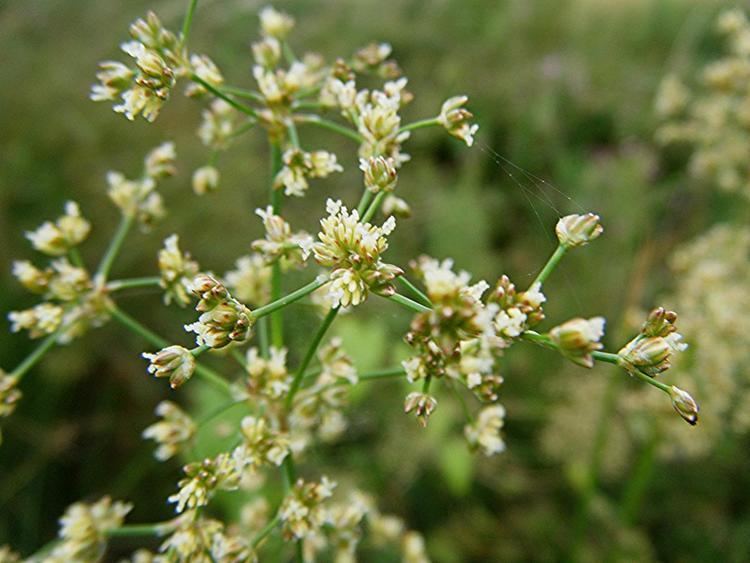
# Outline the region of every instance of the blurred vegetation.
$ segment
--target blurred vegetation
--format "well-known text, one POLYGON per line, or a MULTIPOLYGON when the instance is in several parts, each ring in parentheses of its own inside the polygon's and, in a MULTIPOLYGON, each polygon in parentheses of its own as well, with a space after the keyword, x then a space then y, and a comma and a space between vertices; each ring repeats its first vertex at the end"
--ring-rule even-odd
MULTIPOLYGON (((455 259, 458 266, 492 282, 503 272, 523 286, 554 249, 552 229, 557 216, 592 209, 603 217, 606 237, 566 259, 547 285, 549 322, 601 313, 609 319, 608 347, 618 346, 633 327, 627 312, 652 307, 675 285, 665 261, 674 248, 719 221, 742 220, 741 209, 716 191, 692 188, 680 151, 664 154, 653 144, 655 91, 666 71, 698 68, 721 48, 711 25, 722 2, 705 0, 390 0, 277 2, 298 19, 294 47, 319 51, 330 60, 374 40, 390 42, 417 98, 406 111, 406 121, 435 114, 447 95, 466 93, 481 128, 474 150, 438 131, 419 131, 405 148, 414 161, 403 168, 398 189, 416 215, 394 233, 388 260, 401 265, 421 252, 455 259)), ((648 446, 637 433, 616 438, 628 442, 614 471, 591 469, 597 429, 620 413, 603 409, 604 381, 617 375, 602 366, 588 371, 563 365, 561 358, 519 345, 505 359, 503 401, 508 411, 505 455, 475 463, 460 438, 460 418, 450 418, 447 399, 425 432, 401 414, 401 382, 370 384, 358 392, 345 442, 313 452, 311 459, 338 479, 375 493, 383 509, 400 514, 425 535, 435 561, 591 560, 744 561, 750 552, 750 441, 736 435, 706 457, 652 461, 641 480, 648 446), (571 385, 593 389, 570 433, 548 434, 551 415, 571 385), (555 457, 542 447, 542 436, 558 441, 555 457)), ((22 232, 59 213, 65 200, 75 197, 95 228, 82 254, 91 263, 100 255, 117 221, 117 210, 107 202, 103 176, 108 169, 135 173, 146 150, 168 138, 176 141, 181 172, 163 188, 170 216, 149 234, 134 234, 114 271, 116 276, 154 275, 160 242, 174 231, 203 267, 225 272, 261 231, 252 210, 266 201, 267 151, 262 134, 249 135, 219 159, 223 185, 216 194, 197 199, 189 189, 190 173, 208 158, 194 134, 200 115, 193 101, 174 96, 155 125, 130 122, 86 98, 98 61, 113 57, 131 21, 153 8, 168 25, 180 22, 185 2, 173 0, 74 2, 58 0, 0 2, 0 51, 5 53, 0 91, 0 311, 29 307, 33 302, 10 277, 11 260, 33 256, 22 232)), ((108 494, 135 502, 130 521, 156 521, 172 514, 164 499, 174 488, 180 462, 159 464, 139 436, 158 401, 170 395, 164 384, 144 375, 143 343, 110 325, 50 354, 23 383, 24 400, 5 428, 0 458, 0 540, 28 554, 54 536, 57 518, 72 501, 108 494)), ((258 1, 208 0, 200 4, 191 44, 214 58, 232 85, 251 85, 249 43, 256 33, 258 1)), ((381 302, 366 305, 369 314, 341 318, 334 327, 363 369, 391 365, 401 357, 408 315, 381 302)), ((328 133, 302 129, 304 144, 334 149, 347 172, 313 186, 307 198, 288 204, 291 224, 312 231, 327 194, 353 201, 361 190, 352 146, 328 133)), ((157 291, 130 291, 121 306, 163 335, 177 339, 191 312, 162 308, 157 291)), ((0 346, 0 365, 9 370, 33 348, 23 335, 5 335, 0 346)), ((293 342, 302 342, 316 320, 294 309, 286 315, 293 342)), ((197 385, 189 398, 198 410, 209 410, 212 398, 197 385)), ((219 444, 209 440, 198 448, 216 452, 219 444)))

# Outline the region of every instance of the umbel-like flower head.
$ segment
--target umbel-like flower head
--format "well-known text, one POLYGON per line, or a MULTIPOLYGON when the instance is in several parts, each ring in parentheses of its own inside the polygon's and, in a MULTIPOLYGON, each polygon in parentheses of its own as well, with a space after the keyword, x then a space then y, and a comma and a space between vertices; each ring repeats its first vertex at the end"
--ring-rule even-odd
POLYGON ((322 503, 332 496, 336 484, 324 476, 319 483, 298 480, 291 491, 282 502, 279 512, 283 525, 283 533, 286 540, 306 538, 318 533, 326 520, 326 510, 322 503))
POLYGON ((147 371, 157 377, 165 377, 169 378, 170 386, 174 389, 178 388, 191 378, 195 369, 195 359, 191 352, 182 346, 172 345, 161 350, 155 354, 147 353, 143 353, 142 357, 150 361, 147 371))
POLYGON ((197 322, 185 326, 185 331, 197 333, 196 341, 199 346, 205 345, 214 348, 221 348, 232 342, 241 342, 248 338, 254 321, 251 311, 244 305, 232 297, 224 286, 217 280, 206 274, 200 274, 193 280, 192 292, 200 298, 195 310, 202 312, 197 322))
POLYGON ((673 353, 684 351, 688 345, 682 342, 682 335, 676 332, 675 324, 677 317, 676 313, 659 308, 652 310, 640 333, 623 347, 618 353, 621 363, 626 370, 637 370, 649 376, 653 377, 670 368, 673 353))
POLYGON ((472 449, 479 449, 487 456, 491 456, 505 451, 505 444, 501 436, 500 432, 504 424, 505 410, 503 406, 498 404, 483 408, 473 423, 465 426, 464 433, 467 440, 472 449))
POLYGON ((175 509, 177 513, 181 513, 186 509, 198 508, 206 505, 216 490, 233 490, 238 487, 240 478, 237 462, 227 453, 222 453, 214 458, 207 458, 202 461, 188 464, 183 467, 185 477, 178 482, 179 492, 168 497, 168 501, 177 505, 175 509))
POLYGON ((329 286, 329 297, 334 306, 358 305, 366 299, 370 291, 385 295, 396 292, 391 280, 403 273, 398 267, 382 262, 381 255, 388 247, 386 236, 392 232, 395 227, 395 220, 391 216, 380 228, 369 223, 362 223, 356 210, 349 211, 341 202, 328 199, 327 204, 328 217, 321 219, 321 231, 318 235, 319 241, 312 245, 313 256, 319 264, 333 269, 329 286))
POLYGON ((473 145, 474 137, 479 127, 477 124, 469 124, 474 115, 464 107, 469 97, 461 95, 450 98, 443 103, 438 121, 450 134, 462 140, 470 147, 473 145))
POLYGON ((549 333, 550 338, 556 343, 562 354, 572 361, 588 368, 593 367, 594 362, 591 352, 604 348, 600 341, 604 333, 605 318, 601 317, 595 317, 590 319, 574 318, 552 329, 549 333))
POLYGON ((190 302, 190 295, 191 283, 199 270, 198 263, 192 260, 189 253, 183 253, 179 247, 179 235, 173 234, 164 240, 164 248, 159 251, 158 258, 158 263, 161 274, 160 286, 165 289, 164 301, 168 304, 173 300, 180 306, 184 306, 190 302))
POLYGON ((556 233, 560 244, 568 248, 586 245, 591 241, 599 237, 603 231, 599 216, 592 213, 588 213, 583 215, 569 215, 561 218, 556 225, 556 233))
POLYGON ((155 413, 164 419, 155 423, 145 429, 142 433, 143 438, 155 440, 159 445, 154 454, 157 460, 164 461, 180 452, 193 438, 197 429, 196 425, 188 415, 174 403, 170 401, 162 401, 157 406, 155 413))
POLYGON ((57 219, 55 223, 47 221, 34 231, 27 232, 26 236, 31 242, 34 249, 51 256, 59 256, 63 255, 85 240, 91 229, 90 223, 81 216, 78 204, 72 201, 68 201, 65 206, 65 214, 57 219))

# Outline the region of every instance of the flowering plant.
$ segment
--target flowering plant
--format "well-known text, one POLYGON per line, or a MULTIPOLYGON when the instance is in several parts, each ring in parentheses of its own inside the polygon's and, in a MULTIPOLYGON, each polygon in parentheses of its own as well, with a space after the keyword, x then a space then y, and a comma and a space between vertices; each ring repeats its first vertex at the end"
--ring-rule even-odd
POLYGON ((464 408, 466 446, 489 457, 504 451, 499 358, 519 341, 548 348, 589 369, 598 361, 613 364, 665 393, 681 418, 695 425, 699 408, 688 392, 655 379, 684 347, 676 330, 676 313, 654 308, 638 334, 616 353, 603 351, 604 318, 574 318, 543 332, 545 283, 567 251, 589 244, 604 232, 599 217, 592 213, 563 216, 555 226, 558 246, 530 285, 521 289, 503 274, 493 286, 455 269, 452 260, 420 256, 404 267, 386 262, 390 235, 411 212, 409 204, 395 194, 401 170, 411 158, 403 149, 415 130, 439 126, 471 148, 478 130, 464 96, 449 97, 436 116, 403 125, 400 112, 414 98, 387 44, 372 44, 330 65, 314 53, 297 58, 288 40, 295 20, 269 7, 260 11, 261 39, 253 45, 255 90, 230 86, 210 57, 190 51, 188 40, 198 0, 190 1, 180 34, 167 29, 153 12, 133 23, 122 49, 132 62, 102 62, 90 98, 109 103, 129 120, 154 121, 182 81, 187 95, 203 104, 199 138, 210 149, 210 163, 194 170, 191 187, 199 197, 220 187, 221 177, 215 158, 240 136, 260 128, 268 138, 272 172, 269 201, 257 202, 265 236, 248 244, 252 252, 237 259, 236 268, 220 276, 203 267, 180 246, 178 235, 168 237, 158 255, 159 276, 110 280, 112 267, 134 225, 147 228, 166 216, 158 181, 175 173, 176 149, 169 141, 147 153, 140 178, 130 179, 118 172, 108 173, 109 196, 122 213, 121 222, 95 270, 90 270, 77 251, 91 229, 76 202, 67 203, 64 215, 27 234, 34 248, 53 260, 42 269, 29 261, 15 262, 13 272, 26 289, 43 297, 39 306, 9 314, 13 332, 27 330, 31 338, 42 338, 40 346, 12 372, 0 375, 0 416, 9 416, 21 396, 20 382, 51 347, 65 345, 113 319, 143 338, 150 348, 143 355, 148 373, 167 380, 176 393, 194 377, 214 386, 227 400, 215 415, 239 405, 245 410, 232 448, 202 459, 192 459, 191 445, 207 420, 196 420, 173 400, 160 403, 155 411, 160 420, 143 431, 143 437, 156 442, 155 456, 162 461, 179 455, 187 460, 175 492, 164 497, 175 506, 176 518, 153 524, 124 524, 131 505, 109 499, 71 505, 62 518, 59 540, 33 557, 47 561, 97 561, 104 556, 108 538, 120 536, 159 537, 157 552, 135 552, 134 561, 252 561, 263 555, 274 535, 280 537, 299 561, 334 553, 337 561, 352 561, 366 530, 375 546, 396 544, 407 561, 428 560, 423 538, 397 517, 381 513, 374 498, 358 490, 341 491, 324 473, 305 480, 298 473, 313 444, 338 440, 346 430, 346 407, 350 390, 363 381, 400 377, 417 386, 404 397, 403 409, 425 427, 441 401, 456 399, 464 408), (326 340, 326 333, 339 314, 372 299, 386 300, 415 313, 405 338, 412 354, 400 365, 361 373, 338 339, 326 340), (304 197, 313 184, 353 164, 362 172, 362 190, 356 206, 330 197, 316 237, 292 227, 283 214, 285 198, 304 197), (197 315, 184 329, 191 334, 182 344, 168 342, 125 312, 118 303, 119 291, 147 285, 163 288, 165 305, 194 306, 197 315), (288 353, 282 311, 308 297, 324 312, 320 325, 300 355, 288 353), (328 151, 304 148, 298 130, 303 124, 326 128, 357 143, 357 157, 340 158, 328 151), (240 523, 216 519, 208 510, 218 492, 244 490, 253 496, 240 523), (307 283, 287 294, 282 286, 290 270, 310 271, 307 283), (276 472, 281 476, 284 491, 280 500, 262 489, 262 481, 276 472), (232 366, 217 370, 204 363, 207 356, 216 356, 232 366), (358 80, 382 81, 380 88, 361 88, 358 80), (298 358, 293 370, 288 365, 288 356, 298 358))

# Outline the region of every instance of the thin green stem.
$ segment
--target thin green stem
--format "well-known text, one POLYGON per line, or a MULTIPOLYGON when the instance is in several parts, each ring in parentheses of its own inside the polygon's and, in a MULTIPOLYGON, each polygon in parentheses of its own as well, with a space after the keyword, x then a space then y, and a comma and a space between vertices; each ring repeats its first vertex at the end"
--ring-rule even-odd
POLYGON ((282 43, 282 50, 284 57, 288 64, 292 64, 298 60, 291 47, 292 46, 285 39, 282 43))
POLYGON ((294 121, 290 119, 287 123, 287 132, 289 137, 289 141, 295 149, 300 149, 300 142, 296 126, 295 127, 294 121))
POLYGON ((357 209, 358 215, 361 217, 365 212, 368 208, 371 202, 374 195, 372 191, 365 189, 358 204, 357 209))
POLYGON ((74 247, 68 250, 68 257, 70 261, 74 266, 85 269, 85 265, 79 252, 78 248, 74 247))
POLYGON ((276 514, 252 540, 251 543, 251 547, 255 549, 280 523, 280 514, 277 512, 276 514))
POLYGON ((249 99, 255 101, 259 103, 265 103, 265 99, 262 94, 258 92, 237 87, 226 85, 221 85, 221 91, 242 98, 249 99))
POLYGON ((382 202, 386 195, 386 192, 380 191, 375 197, 371 203, 362 217, 361 220, 362 223, 366 223, 370 221, 379 208, 382 202))
POLYGON ((556 267, 567 251, 567 247, 561 244, 556 249, 543 268, 537 276, 532 284, 532 286, 536 284, 543 285, 546 280, 556 267))
POLYGON ((25 358, 9 375, 18 379, 19 380, 37 363, 41 360, 44 355, 56 344, 60 330, 58 330, 44 338, 40 345, 25 358))
POLYGON ((339 307, 333 307, 328 312, 307 350, 303 359, 295 374, 288 393, 285 400, 285 410, 289 412, 293 404, 294 397, 299 389, 306 370, 315 354, 326 332, 331 325, 339 310, 339 307))
POLYGON ((365 139, 355 130, 313 114, 298 114, 293 117, 300 123, 307 123, 316 125, 338 133, 351 139, 361 144, 365 139))
POLYGON ((197 6, 198 0, 190 0, 187 11, 184 18, 183 23, 181 34, 181 44, 186 46, 190 32, 192 25, 194 14, 197 6))
POLYGON ((245 403, 245 400, 231 400, 210 411, 205 415, 196 421, 196 427, 200 429, 213 420, 219 416, 223 414, 232 408, 238 405, 245 403))
MULTIPOLYGON (((274 185, 276 177, 283 165, 281 147, 278 142, 271 142, 270 146, 271 162, 271 169, 270 192, 272 206, 274 214, 280 214, 282 203, 282 193, 280 189, 276 189, 274 185)), ((277 348, 283 347, 283 316, 279 310, 273 310, 270 320, 271 344, 277 348)), ((272 265, 271 292, 271 296, 272 302, 280 300, 282 291, 282 274, 280 261, 276 260, 272 265)))
POLYGON ((432 376, 428 375, 423 382, 422 391, 423 394, 428 394, 429 392, 432 380, 432 376))
POLYGON ((237 127, 229 136, 229 138, 234 139, 238 138, 245 133, 251 130, 257 125, 257 121, 253 119, 248 119, 245 123, 237 127))
POLYGON ((440 125, 439 121, 437 117, 422 119, 404 126, 399 129, 399 133, 405 132, 428 127, 436 126, 440 125))
POLYGON ((116 291, 129 288, 153 286, 160 286, 161 278, 157 276, 149 276, 151 277, 129 278, 130 279, 115 280, 108 282, 106 287, 110 291, 116 291))
POLYGON ((174 531, 178 524, 174 520, 152 524, 138 524, 124 525, 116 528, 112 528, 105 531, 106 536, 111 537, 130 537, 153 536, 159 537, 164 536, 174 531))
POLYGON ((96 278, 99 283, 103 283, 107 277, 114 261, 121 248, 124 241, 134 221, 134 216, 123 215, 117 229, 114 234, 97 269, 96 278))
POLYGON ((252 317, 259 319, 285 307, 303 298, 326 284, 329 280, 324 277, 319 277, 302 287, 274 301, 252 311, 252 317))
POLYGON ((400 275, 397 279, 400 283, 416 297, 422 304, 431 308, 432 304, 428 296, 417 287, 411 282, 403 275, 400 275))
POLYGON ((268 358, 270 354, 270 349, 268 320, 267 316, 259 319, 256 325, 257 329, 258 339, 260 351, 263 358, 268 358))
MULTIPOLYGON (((109 309, 112 316, 119 322, 154 346, 160 348, 164 348, 168 346, 169 342, 159 336, 117 307, 113 305, 109 309)), ((231 395, 231 390, 230 385, 220 374, 205 366, 196 363, 195 373, 207 382, 213 385, 218 389, 227 394, 231 395)))
POLYGON ((387 297, 390 300, 405 306, 416 312, 420 312, 419 313, 431 311, 432 309, 412 300, 409 298, 397 293, 396 293, 387 297))
POLYGON ((189 78, 193 81, 199 84, 218 98, 222 99, 230 105, 241 112, 252 117, 257 117, 257 114, 255 110, 238 102, 218 88, 203 79, 195 73, 190 73, 189 78))
POLYGON ((379 370, 375 370, 370 372, 366 372, 358 376, 359 381, 367 381, 392 378, 404 376, 407 372, 402 366, 395 367, 379 370))
POLYGON ((647 490, 653 474, 658 443, 660 438, 656 421, 652 420, 650 431, 646 444, 644 445, 634 469, 631 473, 623 494, 618 513, 621 521, 625 524, 632 524, 637 515, 647 490))

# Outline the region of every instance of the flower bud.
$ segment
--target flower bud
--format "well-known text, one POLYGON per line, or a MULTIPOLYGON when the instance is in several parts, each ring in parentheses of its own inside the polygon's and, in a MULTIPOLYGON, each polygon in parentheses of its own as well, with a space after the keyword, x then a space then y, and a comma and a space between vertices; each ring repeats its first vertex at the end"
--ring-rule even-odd
POLYGON ((262 33, 266 36, 272 37, 283 40, 288 34, 293 27, 295 22, 293 18, 287 14, 280 12, 269 6, 261 10, 259 16, 262 33))
POLYGON ((192 176, 192 187, 194 192, 198 195, 203 195, 209 192, 215 191, 218 187, 220 178, 220 172, 213 166, 208 165, 196 169, 192 176))
POLYGON ((404 412, 409 414, 413 409, 420 423, 423 427, 426 427, 429 417, 436 408, 437 406, 437 400, 432 396, 419 392, 413 392, 406 396, 404 407, 404 412))
POLYGON ((409 218, 412 214, 411 208, 406 201, 389 193, 385 198, 382 205, 382 211, 385 216, 393 216, 401 218, 409 218))
POLYGON ((154 179, 162 178, 172 176, 177 172, 175 165, 176 155, 175 146, 173 142, 165 142, 151 150, 147 155, 144 161, 146 175, 154 179))
POLYGON ((281 47, 279 41, 273 37, 266 37, 261 41, 253 43, 252 48, 253 56, 256 63, 266 68, 271 68, 276 66, 280 59, 281 55, 281 47))
POLYGON ((475 134, 478 129, 478 124, 469 124, 473 114, 463 107, 468 100, 468 97, 463 95, 450 98, 443 103, 440 114, 437 119, 438 123, 444 127, 450 134, 464 141, 470 147, 472 146, 475 134))
POLYGON ((690 394, 683 390, 675 386, 671 386, 669 393, 672 400, 672 404, 677 413, 687 422, 692 425, 696 425, 698 421, 698 417, 699 407, 690 394))
POLYGON ((397 181, 397 173, 393 159, 387 157, 379 156, 366 159, 360 159, 360 168, 364 173, 364 181, 365 187, 373 193, 377 193, 382 191, 389 192, 395 188, 397 181))
POLYGON ((195 309, 200 312, 207 311, 216 306, 228 296, 228 292, 224 285, 210 275, 201 273, 194 278, 191 285, 191 292, 199 298, 199 302, 195 309))
POLYGON ((595 317, 590 319, 574 318, 552 329, 549 333, 550 338, 559 348, 562 354, 575 363, 589 368, 593 367, 594 362, 591 352, 602 349, 603 345, 599 342, 604 333, 605 318, 595 317))
POLYGON ((197 341, 199 345, 207 345, 213 348, 221 348, 233 341, 243 341, 247 339, 252 324, 251 313, 246 307, 233 300, 227 300, 219 304, 199 317, 198 322, 185 326, 186 330, 194 332, 198 335, 197 341))
POLYGON ((174 389, 179 387, 192 377, 195 367, 195 359, 191 352, 182 346, 173 345, 159 351, 155 354, 147 353, 143 353, 142 357, 150 361, 147 371, 158 378, 163 377, 168 377, 170 385, 174 389))
POLYGON ((584 215, 569 215, 561 218, 556 225, 556 234, 561 245, 569 248, 587 244, 602 234, 603 228, 600 223, 600 217, 592 213, 588 213, 584 215))
POLYGON ((647 320, 641 328, 641 334, 648 336, 658 336, 665 337, 677 330, 675 324, 677 317, 676 312, 665 310, 662 306, 651 311, 647 320))
POLYGON ((12 413, 21 397, 21 391, 15 388, 19 378, 8 375, 2 370, 0 370, 0 417, 7 417, 12 413))
POLYGON ((626 367, 634 368, 652 377, 668 369, 671 365, 670 359, 673 349, 665 338, 659 337, 643 337, 639 336, 632 340, 617 353, 625 363, 626 367))

